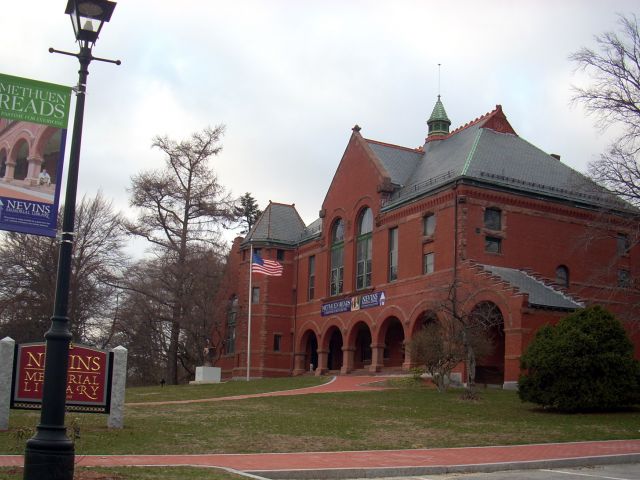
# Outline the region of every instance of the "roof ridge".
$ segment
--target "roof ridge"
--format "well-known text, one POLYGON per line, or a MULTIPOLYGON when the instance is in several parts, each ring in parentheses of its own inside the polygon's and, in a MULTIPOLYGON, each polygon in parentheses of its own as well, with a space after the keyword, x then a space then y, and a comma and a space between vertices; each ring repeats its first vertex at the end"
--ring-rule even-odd
POLYGON ((423 149, 420 147, 412 148, 389 143, 366 138, 364 138, 365 141, 371 143, 377 144, 383 146, 405 150, 414 153, 421 153, 423 149))

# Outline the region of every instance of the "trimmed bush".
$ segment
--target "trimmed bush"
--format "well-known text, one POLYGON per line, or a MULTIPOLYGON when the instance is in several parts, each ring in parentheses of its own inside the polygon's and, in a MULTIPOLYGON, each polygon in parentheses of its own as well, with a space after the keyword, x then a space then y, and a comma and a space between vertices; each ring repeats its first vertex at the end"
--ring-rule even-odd
POLYGON ((597 306, 576 311, 564 318, 555 326, 548 325, 541 328, 521 359, 521 368, 526 372, 519 378, 519 396, 521 400, 535 403, 547 408, 571 412, 615 409, 640 403, 640 364, 633 356, 633 346, 622 325, 612 314, 601 307, 597 306))

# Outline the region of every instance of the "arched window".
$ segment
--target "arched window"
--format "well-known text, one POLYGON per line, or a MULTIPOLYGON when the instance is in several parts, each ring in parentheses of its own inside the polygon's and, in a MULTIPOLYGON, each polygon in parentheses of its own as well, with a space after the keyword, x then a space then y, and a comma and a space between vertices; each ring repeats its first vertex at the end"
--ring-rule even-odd
POLYGON ((372 249, 373 214, 370 208, 366 208, 361 211, 358 221, 358 233, 356 245, 356 289, 363 289, 371 286, 372 249))
POLYGON ((569 269, 565 265, 561 265, 556 268, 556 283, 564 288, 569 287, 569 269))
POLYGON ((333 296, 342 293, 343 289, 344 261, 344 225, 343 220, 339 218, 334 223, 331 232, 331 254, 330 289, 330 295, 333 296))

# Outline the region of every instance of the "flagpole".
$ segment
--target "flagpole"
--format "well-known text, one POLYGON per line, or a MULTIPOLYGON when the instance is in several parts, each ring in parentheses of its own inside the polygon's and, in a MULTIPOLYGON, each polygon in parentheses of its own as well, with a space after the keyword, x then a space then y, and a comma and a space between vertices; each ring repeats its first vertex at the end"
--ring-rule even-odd
POLYGON ((253 246, 251 243, 250 248, 250 257, 249 264, 250 262, 249 276, 248 309, 247 336, 247 357, 246 380, 249 381, 250 379, 250 362, 251 354, 250 350, 251 346, 251 331, 252 309, 252 276, 253 254, 253 246))

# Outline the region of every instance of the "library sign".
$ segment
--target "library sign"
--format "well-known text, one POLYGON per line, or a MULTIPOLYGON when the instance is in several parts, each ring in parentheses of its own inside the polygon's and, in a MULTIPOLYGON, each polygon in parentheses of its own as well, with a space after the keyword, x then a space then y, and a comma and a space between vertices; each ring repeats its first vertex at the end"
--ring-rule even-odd
MULTIPOLYGON (((66 396, 66 407, 68 411, 102 413, 110 413, 110 397, 113 356, 111 352, 80 345, 71 345, 69 349, 66 396)), ((42 392, 44 383, 45 349, 45 343, 30 343, 16 345, 16 353, 14 361, 11 404, 11 408, 18 409, 39 409, 42 402, 42 392)))

